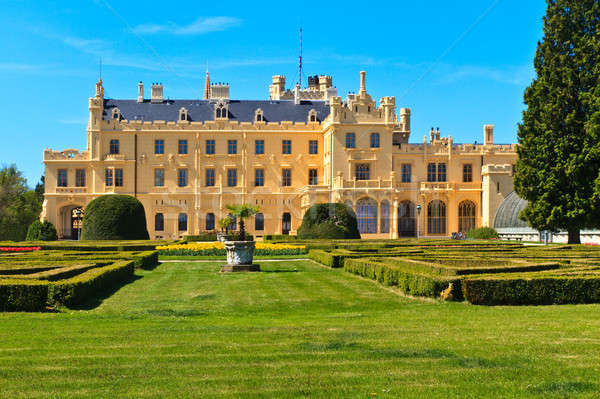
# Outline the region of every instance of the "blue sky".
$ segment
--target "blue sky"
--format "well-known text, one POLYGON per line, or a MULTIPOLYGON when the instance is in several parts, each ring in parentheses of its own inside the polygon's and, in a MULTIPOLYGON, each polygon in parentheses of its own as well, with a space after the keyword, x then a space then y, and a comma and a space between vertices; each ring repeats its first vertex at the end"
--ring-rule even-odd
POLYGON ((0 148, 0 162, 4 165, 16 163, 33 187, 43 173, 42 154, 46 146, 56 150, 71 148, 86 149, 87 98, 92 96, 99 72, 99 58, 103 60, 102 74, 106 98, 133 98, 137 97, 137 82, 163 82, 166 96, 172 98, 201 98, 207 60, 213 82, 230 82, 232 99, 266 99, 272 74, 285 74, 290 85, 297 81, 298 29, 301 24, 304 30, 304 81, 309 74, 331 74, 340 95, 358 90, 360 70, 367 70, 367 89, 373 97, 395 96, 397 106, 412 108, 412 142, 420 142, 432 127, 440 127, 444 135, 450 135, 458 142, 482 141, 483 123, 496 124, 495 142, 503 143, 516 142, 516 125, 521 119, 523 91, 534 76, 532 63, 537 42, 542 36, 542 20, 545 10, 545 0, 499 0, 354 2, 227 2, 192 2, 85 0, 75 2, 53 1, 0 0, 1 59, 0 64, 0 113, 3 123, 3 144, 0 148))

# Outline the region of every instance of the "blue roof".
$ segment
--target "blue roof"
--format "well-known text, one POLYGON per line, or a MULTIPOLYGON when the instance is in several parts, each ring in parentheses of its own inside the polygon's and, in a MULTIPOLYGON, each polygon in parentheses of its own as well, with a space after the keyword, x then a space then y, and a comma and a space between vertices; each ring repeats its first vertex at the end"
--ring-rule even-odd
MULTIPOLYGON (((214 114, 215 100, 165 100, 161 103, 151 103, 149 99, 140 104, 135 100, 105 99, 104 104, 103 120, 112 119, 112 111, 115 107, 119 109, 123 119, 150 121, 158 120, 167 121, 179 121, 179 111, 182 107, 188 110, 188 121, 203 121, 214 120, 214 114)), ((244 122, 255 122, 255 111, 260 108, 263 112, 265 121, 272 122, 290 121, 295 122, 307 122, 309 111, 313 109, 317 112, 317 120, 322 121, 328 116, 330 109, 328 102, 324 101, 303 101, 299 104, 295 104, 293 100, 228 100, 229 120, 244 122)))

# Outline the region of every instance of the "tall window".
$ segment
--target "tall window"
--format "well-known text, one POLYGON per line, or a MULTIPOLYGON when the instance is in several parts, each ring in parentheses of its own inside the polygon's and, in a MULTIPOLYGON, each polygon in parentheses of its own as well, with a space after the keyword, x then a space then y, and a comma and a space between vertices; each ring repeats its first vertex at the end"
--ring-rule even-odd
POLYGON ((227 172, 227 177, 228 185, 229 187, 233 187, 237 186, 237 170, 235 169, 228 169, 227 172))
POLYGON ((155 226, 154 230, 157 231, 164 231, 164 217, 163 213, 156 213, 155 216, 155 226))
POLYGON ((119 140, 117 139, 112 139, 111 141, 110 139, 109 149, 109 153, 112 154, 119 154, 119 140))
POLYGON ((446 182, 447 180, 447 167, 445 163, 439 163, 438 166, 438 172, 437 181, 440 182, 446 182))
POLYGON ((370 147, 373 148, 379 148, 380 146, 380 137, 379 133, 371 133, 370 138, 370 147))
POLYGON ((410 201, 406 200, 399 203, 398 214, 398 232, 399 236, 404 237, 414 237, 416 233, 415 205, 410 201))
POLYGON ((264 169, 255 169, 255 186, 260 187, 264 186, 264 169))
POLYGON ((476 217, 476 206, 474 202, 468 201, 464 201, 459 204, 458 212, 459 214, 459 232, 466 232, 474 228, 476 223, 475 219, 476 217))
POLYGON ((181 231, 187 231, 187 223, 188 221, 187 214, 183 213, 180 213, 178 216, 178 230, 181 231))
POLYGON ((255 216, 255 230, 260 231, 264 230, 264 215, 261 213, 257 213, 255 216))
POLYGON ((255 140, 255 154, 259 155, 264 154, 264 140, 255 140))
POLYGON ((359 180, 370 180, 370 168, 369 164, 357 164, 356 167, 356 179, 359 180))
POLYGON ((402 164, 402 182, 405 183, 410 183, 411 181, 411 175, 412 173, 411 168, 412 170, 411 164, 402 164))
POLYGON ((178 154, 188 154, 188 141, 186 140, 178 140, 178 154))
POLYGON ((282 186, 291 186, 291 169, 282 169, 282 186))
POLYGON ((346 137, 345 147, 348 148, 355 148, 355 133, 346 133, 345 139, 346 137))
POLYGON ((206 140, 205 145, 206 143, 206 154, 215 154, 215 140, 206 140))
POLYGON ((67 169, 58 169, 58 174, 57 185, 60 187, 67 187, 67 169))
POLYGON ((377 202, 369 198, 365 198, 358 201, 356 205, 356 212, 359 232, 362 234, 372 234, 377 233, 377 202))
POLYGON ((206 186, 209 187, 215 186, 215 169, 206 169, 205 174, 205 178, 206 186))
POLYGON ((309 169, 309 179, 308 184, 311 185, 317 185, 318 183, 318 173, 317 169, 309 169))
POLYGON ((178 169, 178 186, 181 187, 186 187, 188 182, 188 173, 187 169, 178 169))
POLYGON ((162 139, 157 139, 156 141, 155 139, 154 152, 156 154, 164 154, 164 140, 162 139))
POLYGON ((291 154, 291 140, 282 140, 282 154, 291 154))
POLYGON ((473 180, 473 171, 472 164, 464 164, 463 167, 463 182, 472 182, 473 180))
POLYGON ((382 201, 380 206, 381 210, 380 215, 380 233, 389 233, 390 226, 389 213, 389 202, 387 201, 382 201))
POLYGON ((159 187, 163 187, 164 185, 164 169, 160 168, 154 170, 154 186, 159 187))
POLYGON ((114 185, 117 187, 122 187, 123 185, 123 169, 114 169, 114 185))
POLYGON ((438 200, 434 200, 429 203, 427 209, 427 216, 428 234, 446 234, 446 206, 444 202, 438 200))
POLYGON ((436 174, 437 168, 435 163, 429 163, 427 167, 427 181, 430 182, 435 182, 436 180, 436 174))
POLYGON ((237 154, 237 140, 228 140, 228 154, 237 154))
POLYGON ((111 168, 106 168, 105 171, 105 186, 113 186, 113 169, 111 168))
POLYGON ((205 229, 206 231, 210 231, 215 229, 215 217, 214 213, 207 213, 205 223, 205 229))
POLYGON ((318 140, 309 140, 309 154, 315 155, 313 154, 318 154, 318 140))
POLYGON ((85 169, 76 169, 76 187, 85 187, 86 183, 86 176, 85 169))

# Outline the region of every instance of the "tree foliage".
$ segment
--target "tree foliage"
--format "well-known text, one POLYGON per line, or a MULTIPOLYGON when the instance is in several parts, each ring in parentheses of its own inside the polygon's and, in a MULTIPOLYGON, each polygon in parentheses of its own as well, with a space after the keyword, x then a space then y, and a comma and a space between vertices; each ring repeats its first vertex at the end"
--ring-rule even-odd
POLYGON ((41 210, 41 202, 33 190, 28 189, 25 179, 15 165, 0 168, 0 240, 4 240, 21 241, 25 239, 28 227, 32 222, 38 218, 41 210))
POLYGON ((86 206, 83 220, 82 235, 82 240, 127 240, 148 239, 149 235, 147 230, 145 212, 142 203, 134 197, 127 195, 119 195, 111 194, 98 197, 93 200, 86 206))
POLYGON ((538 44, 534 64, 537 76, 525 91, 524 98, 527 108, 523 113, 523 120, 518 129, 519 146, 517 151, 519 156, 514 182, 517 194, 530 202, 521 215, 534 229, 554 231, 565 228, 569 233, 569 243, 579 243, 579 230, 585 228, 600 227, 598 192, 600 163, 600 143, 598 86, 600 82, 600 2, 596 0, 547 0, 547 12, 544 18, 544 37, 538 44))
POLYGON ((48 221, 41 222, 38 220, 34 220, 30 225, 27 231, 26 241, 53 241, 58 239, 57 234, 56 228, 52 223, 48 221))
POLYGON ((325 203, 321 204, 315 204, 308 209, 303 218, 302 223, 298 231, 298 237, 304 239, 318 238, 337 239, 349 239, 360 238, 360 234, 358 230, 356 216, 353 210, 344 204, 336 203, 325 203))
POLYGON ((248 218, 256 214, 260 211, 260 207, 246 204, 234 204, 232 205, 227 205, 226 207, 237 219, 240 227, 238 239, 241 241, 246 241, 245 227, 245 223, 244 219, 248 218))

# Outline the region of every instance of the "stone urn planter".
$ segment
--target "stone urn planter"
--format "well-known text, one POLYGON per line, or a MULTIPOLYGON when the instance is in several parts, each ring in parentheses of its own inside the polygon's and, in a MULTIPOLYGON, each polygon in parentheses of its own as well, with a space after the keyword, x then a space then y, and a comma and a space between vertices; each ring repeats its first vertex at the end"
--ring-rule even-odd
POLYGON ((223 242, 228 241, 228 237, 229 238, 227 233, 219 232, 217 234, 217 239, 219 242, 223 242))
POLYGON ((225 247, 227 254, 227 264, 221 267, 221 272, 230 272, 253 271, 260 271, 260 268, 258 264, 253 264, 253 257, 255 246, 255 241, 225 241, 225 247))

